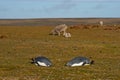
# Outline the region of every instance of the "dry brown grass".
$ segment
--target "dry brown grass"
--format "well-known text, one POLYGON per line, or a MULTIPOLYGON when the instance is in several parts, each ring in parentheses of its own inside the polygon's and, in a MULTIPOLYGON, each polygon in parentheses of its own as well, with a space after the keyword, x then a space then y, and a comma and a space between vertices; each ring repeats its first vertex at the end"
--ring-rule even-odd
POLYGON ((72 38, 65 38, 61 36, 54 36, 48 35, 52 28, 53 27, 45 27, 47 26, 41 27, 28 27, 30 26, 22 27, 16 27, 12 26, 10 27, 8 26, 4 27, 0 26, 0 35, 4 35, 8 37, 4 38, 0 38, 0 80, 119 80, 120 78, 120 62, 119 64, 120 56, 120 31, 112 30, 106 30, 102 27, 87 29, 69 29, 68 31, 72 34, 72 38), (95 64, 90 66, 80 67, 68 67, 64 66, 67 61, 76 56, 81 56, 92 57, 93 60, 95 60, 95 64), (35 57, 40 55, 45 56, 49 58, 53 63, 53 67, 38 67, 34 65, 30 64, 30 58, 35 57))

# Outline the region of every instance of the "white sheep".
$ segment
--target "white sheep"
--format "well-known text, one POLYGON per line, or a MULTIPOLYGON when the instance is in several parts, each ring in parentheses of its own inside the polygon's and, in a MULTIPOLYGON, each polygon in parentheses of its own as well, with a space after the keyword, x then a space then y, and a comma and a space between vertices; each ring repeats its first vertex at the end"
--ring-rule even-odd
POLYGON ((101 21, 99 22, 102 27, 103 25, 103 21, 101 21))
POLYGON ((60 35, 63 31, 63 34, 65 34, 68 27, 66 24, 62 24, 57 26, 51 31, 50 35, 51 34, 52 35, 56 35, 60 36, 60 35))

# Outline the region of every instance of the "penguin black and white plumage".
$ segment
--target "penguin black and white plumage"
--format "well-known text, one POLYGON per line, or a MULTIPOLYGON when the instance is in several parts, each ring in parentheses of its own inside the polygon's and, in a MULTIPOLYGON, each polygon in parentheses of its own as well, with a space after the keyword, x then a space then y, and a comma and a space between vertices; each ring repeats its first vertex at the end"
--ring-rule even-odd
POLYGON ((66 63, 66 66, 74 67, 77 66, 82 66, 89 65, 93 64, 94 61, 89 59, 85 57, 76 57, 66 63))
POLYGON ((36 65, 39 66, 43 66, 48 67, 52 65, 52 62, 47 58, 43 56, 38 56, 40 57, 32 58, 32 62, 31 63, 36 65))

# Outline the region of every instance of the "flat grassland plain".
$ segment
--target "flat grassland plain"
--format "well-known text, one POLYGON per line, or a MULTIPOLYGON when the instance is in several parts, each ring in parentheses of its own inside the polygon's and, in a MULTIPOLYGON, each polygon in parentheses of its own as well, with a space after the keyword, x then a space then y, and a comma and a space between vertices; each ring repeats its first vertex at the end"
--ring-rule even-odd
POLYGON ((36 19, 30 20, 0 20, 0 80, 120 80, 120 23, 120 19, 102 19, 106 25, 102 26, 99 25, 98 22, 100 19, 36 19), (94 65, 78 67, 69 67, 65 66, 65 63, 76 56, 80 56, 91 57, 95 61, 94 65), (70 27, 67 31, 71 33, 72 37, 70 38, 66 38, 62 36, 59 36, 49 35, 50 32, 53 28, 55 26, 64 23, 66 24, 70 27), (39 67, 29 63, 32 61, 30 59, 37 56, 45 56, 49 58, 52 62, 54 64, 50 67, 39 67), (79 25, 82 23, 84 25, 79 25))

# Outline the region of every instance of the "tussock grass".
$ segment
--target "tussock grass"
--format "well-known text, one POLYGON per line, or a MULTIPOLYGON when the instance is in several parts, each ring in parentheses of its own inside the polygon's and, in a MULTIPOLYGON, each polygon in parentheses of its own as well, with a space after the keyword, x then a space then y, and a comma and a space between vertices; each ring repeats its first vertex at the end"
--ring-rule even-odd
POLYGON ((103 28, 87 29, 69 29, 68 31, 72 34, 72 38, 65 38, 61 36, 56 36, 48 35, 52 28, 53 27, 13 27, 8 27, 10 26, 2 27, 1 25, 0 30, 0 35, 5 35, 6 37, 0 39, 0 80, 119 80, 120 78, 120 49, 120 31, 110 30, 104 30, 103 28), (92 57, 92 58, 95 62, 95 64, 90 66, 78 67, 68 67, 64 66, 67 61, 76 56, 81 56, 92 57), (30 59, 40 55, 45 56, 49 58, 53 63, 53 66, 49 67, 38 67, 34 65, 30 64, 30 59))

